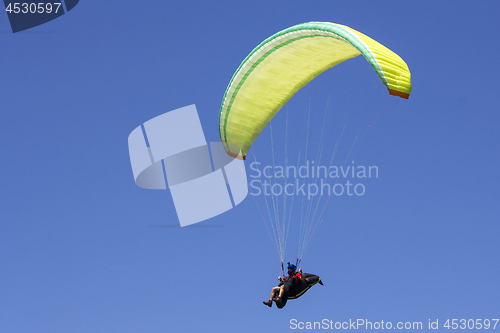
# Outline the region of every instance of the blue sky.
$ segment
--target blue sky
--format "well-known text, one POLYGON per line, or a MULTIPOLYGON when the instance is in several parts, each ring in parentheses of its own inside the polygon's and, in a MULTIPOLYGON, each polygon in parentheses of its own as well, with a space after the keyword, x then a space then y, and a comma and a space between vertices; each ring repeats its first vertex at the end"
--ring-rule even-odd
MULTIPOLYGON (((325 1, 180 2, 82 1, 71 12, 51 22, 24 32, 11 34, 6 14, 0 16, 0 173, 0 332, 289 332, 291 319, 306 321, 362 319, 397 322, 438 320, 499 318, 500 298, 500 243, 499 166, 498 59, 499 4, 493 1, 473 2, 325 1), (157 115, 195 103, 208 141, 218 140, 218 112, 226 86, 243 58, 261 41, 286 27, 309 21, 328 21, 347 25, 370 36, 400 54, 412 72, 413 91, 408 101, 391 97, 364 59, 356 58, 324 73, 293 98, 287 108, 297 116, 312 100, 319 111, 324 109, 331 84, 336 94, 332 106, 341 108, 351 90, 353 107, 368 121, 382 115, 356 154, 356 163, 379 166, 380 177, 367 183, 367 194, 356 198, 343 197, 332 204, 302 264, 303 270, 320 275, 326 285, 314 287, 298 300, 290 301, 282 311, 262 306, 280 272, 278 256, 251 196, 233 210, 192 227, 180 229, 169 191, 142 190, 135 185, 128 156, 127 137, 134 128, 157 115)), ((255 154, 266 150, 266 134, 255 145, 255 154)), ((283 133, 282 115, 272 123, 276 133, 283 133)), ((292 244, 288 260, 294 260, 292 244)))

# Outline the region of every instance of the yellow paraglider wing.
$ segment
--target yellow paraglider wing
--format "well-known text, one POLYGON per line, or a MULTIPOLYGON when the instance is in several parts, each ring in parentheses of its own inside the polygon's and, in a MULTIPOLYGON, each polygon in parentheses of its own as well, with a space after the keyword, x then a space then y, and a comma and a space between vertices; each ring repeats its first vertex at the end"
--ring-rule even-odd
POLYGON ((384 46, 363 34, 343 25, 325 22, 311 22, 294 26, 279 32, 265 40, 251 52, 241 64, 231 80, 224 96, 220 111, 219 122, 219 130, 221 141, 236 144, 233 145, 225 144, 227 153, 234 157, 244 159, 251 145, 267 124, 281 108, 294 94, 322 72, 344 61, 363 54, 373 67, 391 95, 408 98, 411 91, 411 76, 407 65, 399 56, 384 46), (235 145, 240 148, 235 150, 235 145))

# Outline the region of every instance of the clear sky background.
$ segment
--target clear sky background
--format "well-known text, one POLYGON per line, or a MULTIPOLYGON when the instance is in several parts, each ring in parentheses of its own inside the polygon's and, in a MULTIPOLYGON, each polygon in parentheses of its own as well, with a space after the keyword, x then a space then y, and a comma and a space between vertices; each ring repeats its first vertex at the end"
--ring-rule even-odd
MULTIPOLYGON (((0 14, 0 332, 288 332, 290 320, 306 321, 364 319, 372 321, 422 321, 426 327, 428 320, 500 318, 500 207, 498 81, 498 41, 500 4, 495 1, 376 1, 81 1, 69 14, 28 31, 12 34, 6 14, 0 14), (332 204, 301 266, 306 271, 320 275, 325 285, 312 287, 301 299, 289 301, 283 310, 263 306, 280 271, 279 259, 252 197, 228 212, 189 228, 180 228, 169 191, 143 190, 135 185, 128 156, 127 137, 134 128, 159 114, 195 103, 208 141, 218 140, 218 114, 223 95, 235 70, 248 53, 265 38, 287 27, 309 21, 328 21, 347 25, 371 37, 398 53, 411 68, 413 89, 409 101, 390 96, 364 58, 353 59, 321 75, 290 102, 290 116, 299 114, 311 99, 323 111, 331 82, 335 90, 332 107, 345 103, 349 91, 369 123, 378 113, 382 115, 356 154, 356 163, 379 166, 379 178, 368 181, 366 195, 354 198, 342 197, 332 204)), ((256 143, 255 154, 266 149, 266 137, 256 143)), ((273 121, 273 130, 283 131, 283 118, 273 121)), ((285 260, 295 260, 293 243, 285 260)))

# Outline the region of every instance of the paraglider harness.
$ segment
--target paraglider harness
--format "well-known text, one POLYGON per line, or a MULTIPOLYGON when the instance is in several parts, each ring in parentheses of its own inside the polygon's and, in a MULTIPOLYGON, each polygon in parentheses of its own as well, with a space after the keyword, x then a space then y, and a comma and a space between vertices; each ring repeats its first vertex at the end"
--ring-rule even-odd
POLYGON ((281 298, 276 295, 272 300, 275 301, 276 305, 280 309, 284 307, 288 299, 294 299, 298 298, 302 295, 314 285, 317 283, 323 285, 322 281, 317 275, 306 273, 302 273, 301 268, 299 271, 301 277, 305 277, 303 281, 301 278, 297 279, 295 271, 297 266, 300 262, 300 260, 297 260, 295 265, 287 263, 287 267, 289 275, 285 277, 283 263, 281 262, 283 277, 279 277, 280 282, 278 286, 283 286, 284 290, 283 294, 281 298))

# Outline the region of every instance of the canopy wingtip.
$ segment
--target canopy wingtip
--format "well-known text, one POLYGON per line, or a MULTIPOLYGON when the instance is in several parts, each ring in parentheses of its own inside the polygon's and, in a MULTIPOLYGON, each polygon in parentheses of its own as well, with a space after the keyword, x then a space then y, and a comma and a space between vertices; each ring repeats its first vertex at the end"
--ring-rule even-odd
POLYGON ((246 160, 246 156, 244 156, 230 152, 231 151, 226 151, 227 154, 232 157, 240 160, 246 160))
POLYGON ((389 89, 390 96, 391 95, 397 96, 402 98, 407 99, 409 98, 409 93, 405 93, 405 92, 398 91, 391 89, 389 89))

